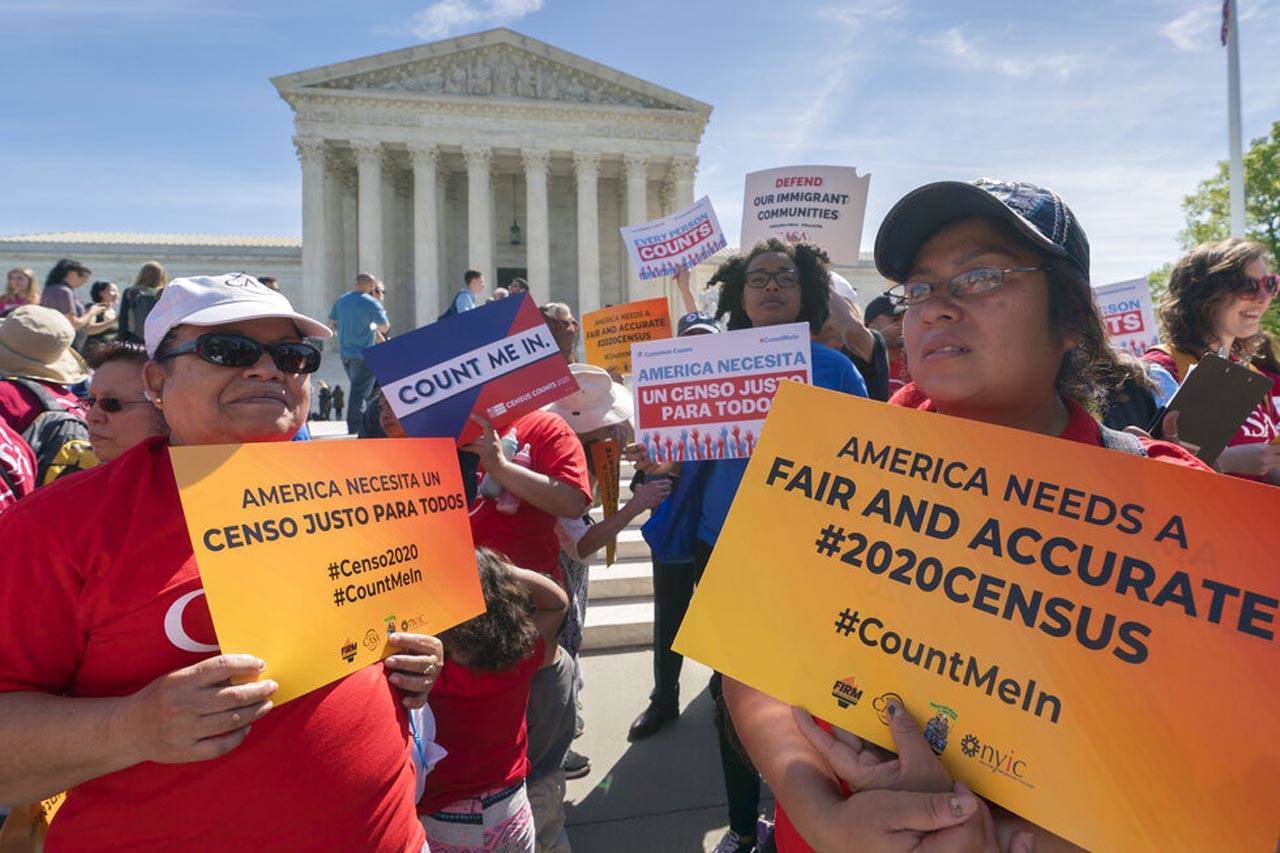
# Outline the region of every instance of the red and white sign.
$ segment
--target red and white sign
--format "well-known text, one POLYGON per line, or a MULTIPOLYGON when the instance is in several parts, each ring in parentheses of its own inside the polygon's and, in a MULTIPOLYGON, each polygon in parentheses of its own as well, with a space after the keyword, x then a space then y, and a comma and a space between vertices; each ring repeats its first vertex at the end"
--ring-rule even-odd
POLYGON ((1093 294, 1112 344, 1139 355, 1160 343, 1159 333, 1148 281, 1145 277, 1094 288, 1093 294))
POLYGON ((662 218, 641 224, 622 227, 620 230, 638 275, 642 280, 673 276, 682 269, 690 269, 727 245, 709 198, 705 196, 692 206, 662 218))
POLYGON ((645 444, 651 459, 665 461, 745 458, 751 455, 779 384, 784 381, 811 382, 809 325, 798 323, 710 335, 638 343, 632 345, 632 383, 636 402, 635 421, 637 440, 645 444))
POLYGON ((825 249, 834 265, 851 266, 858 262, 870 175, 858 176, 855 168, 838 166, 794 166, 757 171, 746 175, 740 246, 745 252, 762 239, 776 238, 789 242, 807 242, 825 249))

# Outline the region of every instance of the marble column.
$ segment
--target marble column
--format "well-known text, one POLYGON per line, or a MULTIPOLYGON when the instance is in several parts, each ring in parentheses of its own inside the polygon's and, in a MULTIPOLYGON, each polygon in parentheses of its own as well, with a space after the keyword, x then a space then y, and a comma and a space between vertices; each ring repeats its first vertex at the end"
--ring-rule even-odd
POLYGON ((409 147, 413 178, 413 210, 414 298, 415 324, 420 327, 435 321, 439 314, 439 254, 437 208, 437 167, 439 152, 436 145, 414 144, 409 147))
POLYGON ((326 255, 325 259, 326 275, 323 287, 325 298, 325 315, 334 302, 346 288, 343 253, 344 249, 343 214, 342 196, 343 192, 343 167, 336 152, 331 150, 327 153, 324 185, 326 238, 326 255))
POLYGON ((575 151, 573 157, 577 190, 578 293, 577 317, 600 308, 599 218, 598 184, 600 153, 591 151, 575 151))
POLYGON ((366 272, 376 277, 382 277, 385 273, 383 266, 382 189, 382 147, 379 142, 370 140, 356 140, 351 143, 356 155, 358 175, 358 266, 360 272, 366 272))
POLYGON ((491 161, 491 148, 484 146, 463 146, 463 152, 468 178, 468 250, 467 267, 482 272, 490 289, 496 285, 492 262, 493 250, 491 161))
MULTIPOLYGON (((624 225, 635 226, 648 221, 647 208, 647 156, 628 153, 624 158, 626 198, 624 225)), ((628 301, 634 301, 644 298, 645 294, 644 282, 638 277, 638 272, 629 261, 629 256, 624 247, 624 257, 628 258, 628 269, 626 295, 628 301)))
POLYGON ((293 137, 302 170, 302 291, 297 301, 297 308, 307 315, 318 318, 327 316, 327 306, 323 305, 325 294, 326 268, 326 217, 324 167, 325 144, 323 138, 307 137, 293 137))
POLYGON ((548 190, 547 182, 550 154, 548 150, 526 148, 521 151, 526 180, 527 224, 526 264, 528 281, 535 300, 550 301, 550 252, 548 190))

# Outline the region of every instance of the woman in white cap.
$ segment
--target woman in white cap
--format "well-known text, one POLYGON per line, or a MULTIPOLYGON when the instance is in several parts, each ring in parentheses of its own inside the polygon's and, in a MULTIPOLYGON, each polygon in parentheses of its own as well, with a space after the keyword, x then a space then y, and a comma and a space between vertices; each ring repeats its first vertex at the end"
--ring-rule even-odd
MULTIPOLYGON (((46 850, 420 850, 425 836, 416 818, 405 705, 420 705, 440 665, 440 643, 424 635, 392 634, 392 642, 406 652, 273 709, 274 681, 250 681, 266 664, 248 654, 222 654, 217 645, 163 436, 139 444, 114 461, 38 491, 0 516, 0 547, 6 555, 6 570, 0 578, 0 621, 10 638, 0 649, 0 802, 21 804, 70 789, 46 840, 46 850)), ((309 375, 319 367, 320 351, 306 339, 330 335, 325 325, 294 312, 287 299, 245 274, 174 280, 146 320, 145 393, 165 415, 174 445, 289 440, 309 411, 309 375)))

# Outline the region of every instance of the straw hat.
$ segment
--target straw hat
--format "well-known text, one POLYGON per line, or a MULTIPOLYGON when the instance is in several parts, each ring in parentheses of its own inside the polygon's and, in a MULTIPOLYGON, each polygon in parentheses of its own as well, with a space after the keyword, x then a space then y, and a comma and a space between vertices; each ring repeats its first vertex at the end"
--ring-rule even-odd
POLYGON ((614 382, 605 370, 594 365, 575 363, 570 365, 570 370, 578 385, 579 390, 545 407, 546 411, 558 414, 566 420, 575 433, 584 433, 630 420, 634 409, 633 395, 626 387, 614 382))
POLYGON ((0 322, 0 374, 42 380, 64 385, 74 385, 90 376, 86 361, 71 347, 75 333, 70 323, 63 314, 53 309, 36 305, 26 305, 16 309, 0 322))

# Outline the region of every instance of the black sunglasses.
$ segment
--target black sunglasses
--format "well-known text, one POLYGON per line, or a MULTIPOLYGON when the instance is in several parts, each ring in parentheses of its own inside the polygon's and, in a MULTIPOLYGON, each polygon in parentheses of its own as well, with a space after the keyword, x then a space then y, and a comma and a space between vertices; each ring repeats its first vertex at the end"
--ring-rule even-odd
POLYGON ((96 397, 90 396, 82 399, 86 409, 91 409, 97 406, 104 412, 110 414, 120 413, 125 407, 132 405, 149 404, 149 400, 122 400, 116 397, 96 397))
POLYGON ((156 361, 162 361, 184 354, 195 354, 207 363, 222 367, 245 369, 258 363, 264 351, 269 353, 275 366, 283 372, 293 374, 312 374, 320 367, 321 353, 317 347, 305 342, 284 342, 265 344, 242 335, 224 332, 202 334, 194 340, 156 357, 156 361))

